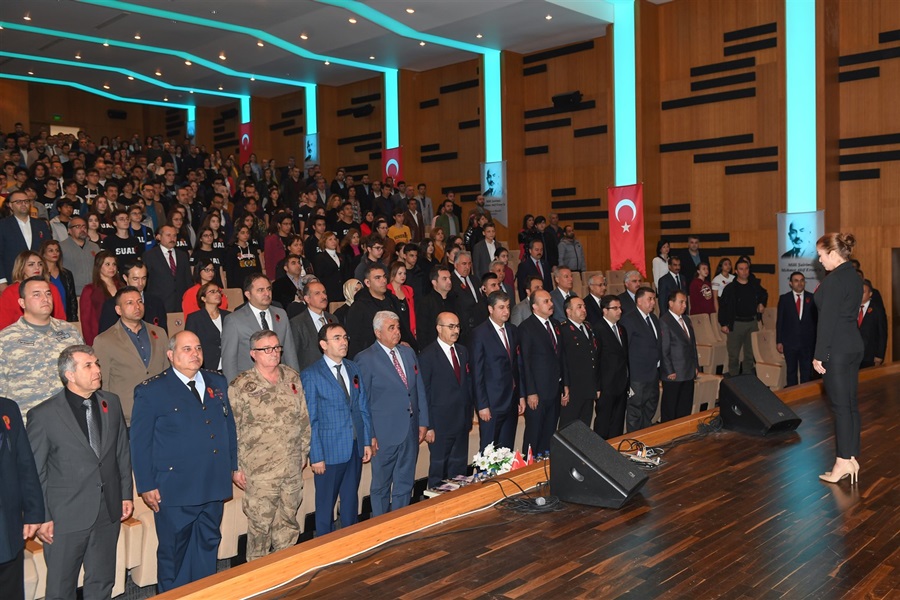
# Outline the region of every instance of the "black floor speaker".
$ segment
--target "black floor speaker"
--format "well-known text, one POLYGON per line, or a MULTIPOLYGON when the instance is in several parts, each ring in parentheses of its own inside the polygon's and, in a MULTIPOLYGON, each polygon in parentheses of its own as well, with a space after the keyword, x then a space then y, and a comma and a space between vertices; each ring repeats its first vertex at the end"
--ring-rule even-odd
POLYGON ((603 439, 581 421, 575 421, 555 433, 551 445, 550 482, 551 493, 566 502, 610 508, 619 508, 641 488, 648 478, 645 472, 614 449, 603 439))
POLYGON ((756 375, 746 374, 722 380, 719 393, 719 409, 725 428, 748 434, 765 436, 770 434, 796 430, 802 420, 770 390, 756 375))

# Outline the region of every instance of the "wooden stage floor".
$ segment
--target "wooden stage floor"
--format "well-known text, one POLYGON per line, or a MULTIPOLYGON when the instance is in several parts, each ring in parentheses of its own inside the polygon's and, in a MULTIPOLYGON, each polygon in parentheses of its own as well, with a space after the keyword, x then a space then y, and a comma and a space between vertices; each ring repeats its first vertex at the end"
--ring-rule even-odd
POLYGON ((396 545, 321 572, 306 586, 303 579, 261 599, 330 598, 426 599, 513 598, 557 599, 758 598, 900 598, 900 469, 894 444, 900 436, 900 373, 859 385, 863 427, 860 486, 822 484, 816 476, 831 466, 834 457, 831 416, 825 400, 818 396, 790 404, 803 421, 796 434, 762 439, 725 431, 676 446, 665 455, 666 463, 654 473, 639 495, 618 511, 569 504, 561 512, 522 516, 493 508, 401 540, 396 545))

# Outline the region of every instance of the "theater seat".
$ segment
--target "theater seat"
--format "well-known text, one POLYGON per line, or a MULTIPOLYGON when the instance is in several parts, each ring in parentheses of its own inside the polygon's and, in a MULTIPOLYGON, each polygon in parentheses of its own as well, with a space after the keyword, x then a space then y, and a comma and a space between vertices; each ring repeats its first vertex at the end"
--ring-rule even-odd
POLYGON ((619 270, 610 270, 606 272, 607 281, 608 285, 619 284, 624 285, 624 279, 625 271, 619 270))
MULTIPOLYGON (((245 302, 242 289, 238 287, 236 288, 227 288, 223 290, 224 295, 228 302, 229 310, 234 311, 245 302)), ((169 335, 172 335, 170 331, 169 335)))
POLYGON ((768 330, 775 331, 777 318, 777 307, 768 307, 764 309, 762 321, 760 324, 760 328, 768 330))
POLYGON ((178 312, 176 313, 167 313, 167 332, 170 338, 171 337, 184 330, 185 326, 185 317, 183 312, 178 312))
POLYGON ((723 377, 718 375, 712 374, 700 373, 695 382, 692 410, 690 414, 695 414, 701 411, 703 403, 707 405, 706 410, 712 410, 716 405, 718 397, 719 387, 723 377))
POLYGON ((762 329, 751 334, 751 340, 756 367, 757 377, 773 390, 779 390, 785 387, 787 370, 785 361, 782 355, 777 352, 774 330, 762 329))
POLYGON ((711 319, 711 315, 705 314, 690 315, 690 319, 697 339, 698 349, 698 354, 701 354, 701 345, 707 347, 702 350, 706 355, 706 363, 702 359, 699 364, 703 367, 705 372, 715 373, 718 366, 722 366, 724 371, 727 367, 728 359, 728 355, 726 343, 718 339, 714 331, 714 325, 711 319))

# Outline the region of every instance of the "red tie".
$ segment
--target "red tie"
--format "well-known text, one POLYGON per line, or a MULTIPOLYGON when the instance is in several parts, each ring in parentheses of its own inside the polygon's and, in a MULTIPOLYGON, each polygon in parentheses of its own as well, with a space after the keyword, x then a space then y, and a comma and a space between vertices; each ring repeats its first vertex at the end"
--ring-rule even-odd
POLYGON ((461 372, 460 365, 458 360, 457 355, 453 346, 451 346, 450 349, 451 356, 454 373, 459 384, 461 381, 461 372))
POLYGON ((796 297, 796 308, 798 316, 798 318, 801 314, 801 301, 799 293, 796 297))
POLYGON ((691 336, 689 332, 683 319, 680 316, 679 320, 682 327, 689 340, 691 336))
POLYGON ((859 311, 857 323, 860 328, 864 318, 864 305, 861 305, 859 311))
POLYGON ((404 385, 404 386, 408 388, 408 381, 406 376, 397 358, 395 351, 392 349, 390 353, 394 366, 404 385))
POLYGON ((535 263, 540 276, 543 280, 543 273, 540 261, 538 261, 535 263))
POLYGON ((500 327, 500 331, 502 335, 504 343, 504 345, 509 356, 511 359, 511 353, 507 335, 504 327, 500 327))
POLYGON ((168 260, 171 272, 173 276, 176 276, 176 270, 177 272, 175 261, 174 262, 173 250, 169 249, 168 252, 169 255, 168 260))
POLYGON ((546 329, 550 337, 553 346, 554 352, 558 352, 558 347, 557 342, 550 325, 549 321, 545 322, 546 329))

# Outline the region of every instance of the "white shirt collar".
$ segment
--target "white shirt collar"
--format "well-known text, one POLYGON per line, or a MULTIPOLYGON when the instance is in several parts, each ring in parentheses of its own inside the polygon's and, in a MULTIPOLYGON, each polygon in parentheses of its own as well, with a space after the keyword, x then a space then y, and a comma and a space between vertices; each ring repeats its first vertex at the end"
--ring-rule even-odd
POLYGON ((203 400, 205 393, 205 381, 202 374, 202 371, 198 371, 193 378, 189 378, 173 367, 172 371, 181 382, 187 387, 189 381, 195 381, 196 383, 197 390, 203 400))

